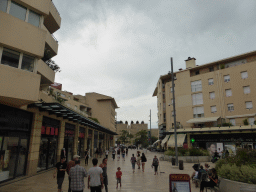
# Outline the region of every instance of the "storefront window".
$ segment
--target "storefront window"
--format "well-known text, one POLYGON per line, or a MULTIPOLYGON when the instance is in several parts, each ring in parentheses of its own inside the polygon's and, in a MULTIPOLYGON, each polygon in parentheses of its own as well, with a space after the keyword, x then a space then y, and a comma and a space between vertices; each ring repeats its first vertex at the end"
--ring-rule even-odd
POLYGON ((66 153, 66 158, 67 162, 71 160, 73 156, 73 149, 74 139, 75 129, 75 125, 67 123, 65 125, 65 135, 64 146, 66 153))
POLYGON ((96 151, 96 150, 98 146, 97 147, 98 139, 98 131, 94 131, 94 151, 96 151))

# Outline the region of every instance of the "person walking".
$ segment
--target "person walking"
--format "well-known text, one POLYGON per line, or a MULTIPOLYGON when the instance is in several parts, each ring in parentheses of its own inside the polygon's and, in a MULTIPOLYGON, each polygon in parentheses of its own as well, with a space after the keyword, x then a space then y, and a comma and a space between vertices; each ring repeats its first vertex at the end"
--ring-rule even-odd
POLYGON ((125 162, 125 152, 126 154, 124 147, 122 150, 122 157, 125 162))
POLYGON ((112 154, 113 162, 115 160, 115 156, 116 152, 114 148, 113 147, 112 154))
POLYGON ((85 165, 88 165, 89 153, 88 149, 86 149, 84 153, 85 155, 85 165))
POLYGON ((89 169, 88 176, 89 174, 88 179, 88 189, 91 189, 91 192, 101 192, 104 186, 102 172, 103 174, 103 172, 102 168, 101 168, 97 166, 98 162, 98 160, 97 158, 93 158, 92 161, 93 167, 89 169))
POLYGON ((99 167, 101 167, 103 171, 102 175, 103 177, 103 182, 105 187, 105 191, 108 192, 108 184, 107 169, 107 158, 104 158, 102 162, 99 167))
POLYGON ((131 159, 132 166, 133 172, 134 174, 135 170, 136 156, 135 158, 133 153, 131 159))
POLYGON ((137 161, 138 169, 140 169, 141 160, 140 153, 138 153, 137 156, 137 161))
POLYGON ((58 192, 62 192, 62 186, 65 176, 65 172, 67 167, 66 158, 64 157, 62 157, 60 163, 59 161, 56 165, 56 168, 54 172, 53 177, 54 179, 56 176, 56 171, 57 173, 57 180, 58 188, 58 192))
POLYGON ((128 154, 128 146, 126 149, 126 157, 128 154))
POLYGON ((142 166, 142 170, 144 173, 145 163, 146 161, 147 163, 147 160, 144 153, 143 152, 141 158, 142 166))
POLYGON ((119 166, 117 169, 119 171, 116 172, 117 186, 116 188, 118 188, 118 183, 120 183, 120 189, 121 187, 121 178, 122 174, 121 169, 119 166))
POLYGON ((121 160, 120 159, 120 148, 118 148, 117 151, 117 161, 121 160))
POLYGON ((83 191, 85 187, 84 181, 84 177, 87 177, 87 172, 85 168, 81 166, 80 165, 80 160, 76 160, 75 162, 75 166, 70 169, 71 187, 72 192, 83 192, 83 191))
POLYGON ((155 155, 153 159, 152 165, 154 168, 154 170, 155 174, 153 175, 159 174, 158 173, 158 171, 159 161, 156 155, 155 155))
MULTIPOLYGON (((69 175, 70 171, 71 168, 75 166, 75 161, 78 161, 80 157, 81 156, 75 155, 74 155, 72 160, 71 160, 68 162, 66 171, 68 175, 69 175)), ((71 185, 71 180, 70 175, 69 177, 69 185, 68 192, 71 192, 70 183, 71 185)))
POLYGON ((107 149, 106 148, 105 153, 106 159, 108 159, 109 150, 107 149))
POLYGON ((209 182, 207 181, 202 181, 200 185, 200 192, 203 192, 205 187, 213 187, 217 185, 218 181, 218 177, 217 172, 215 168, 212 168, 211 172, 212 174, 213 175, 209 176, 210 181, 209 182))

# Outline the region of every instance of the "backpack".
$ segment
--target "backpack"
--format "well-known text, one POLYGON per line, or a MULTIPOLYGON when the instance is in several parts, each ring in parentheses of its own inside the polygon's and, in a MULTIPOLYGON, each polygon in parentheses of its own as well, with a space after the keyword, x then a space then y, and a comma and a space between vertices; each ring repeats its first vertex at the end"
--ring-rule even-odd
POLYGON ((158 165, 158 160, 159 159, 155 158, 153 160, 153 165, 158 165))

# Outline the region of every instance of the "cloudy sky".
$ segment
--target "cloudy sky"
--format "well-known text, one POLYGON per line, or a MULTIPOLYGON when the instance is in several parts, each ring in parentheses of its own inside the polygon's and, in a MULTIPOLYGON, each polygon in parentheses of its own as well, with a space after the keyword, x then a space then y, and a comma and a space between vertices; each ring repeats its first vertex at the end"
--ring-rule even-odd
POLYGON ((61 29, 54 34, 59 42, 59 53, 54 59, 61 68, 61 72, 56 74, 56 82, 63 83, 63 89, 74 93, 83 95, 87 92, 95 92, 114 97, 119 107, 117 114, 118 120, 141 121, 149 122, 149 111, 152 110, 152 128, 157 128, 157 98, 152 95, 160 75, 166 74, 170 69, 170 57, 173 57, 175 71, 181 68, 185 68, 185 59, 195 56, 198 66, 210 62, 255 50, 256 14, 255 10, 256 6, 256 0, 134 0, 53 0, 62 18, 61 29))

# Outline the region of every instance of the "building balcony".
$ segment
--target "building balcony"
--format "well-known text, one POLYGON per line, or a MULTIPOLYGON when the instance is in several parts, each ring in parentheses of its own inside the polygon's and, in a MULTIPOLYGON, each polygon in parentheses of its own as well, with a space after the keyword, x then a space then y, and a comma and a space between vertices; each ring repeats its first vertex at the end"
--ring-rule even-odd
POLYGON ((23 21, 9 14, 0 11, 0 21, 1 25, 0 30, 0 42, 3 46, 8 48, 15 49, 24 53, 27 53, 31 55, 39 57, 43 57, 44 55, 45 40, 46 38, 47 32, 43 29, 38 28, 31 24, 23 21))
POLYGON ((55 77, 55 73, 43 60, 39 60, 38 63, 37 69, 37 73, 41 75, 41 84, 48 85, 53 84, 54 82, 55 77))
POLYGON ((46 26, 48 30, 51 34, 58 30, 60 28, 61 22, 61 18, 59 13, 52 1, 50 3, 49 15, 44 19, 44 25, 46 26))
POLYGON ((4 65, 0 65, 0 102, 2 103, 11 104, 19 107, 20 106, 29 104, 38 101, 39 95, 40 80, 40 76, 36 73, 30 72, 16 68, 4 65))
POLYGON ((56 38, 47 31, 46 38, 46 44, 45 48, 48 50, 49 50, 51 56, 50 56, 51 58, 57 55, 58 51, 58 42, 56 38))

